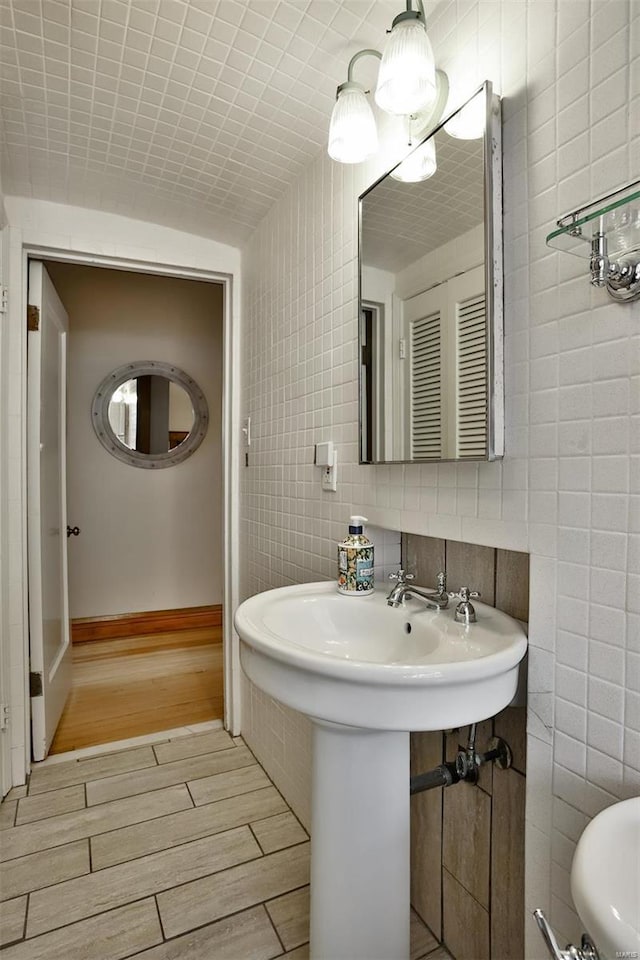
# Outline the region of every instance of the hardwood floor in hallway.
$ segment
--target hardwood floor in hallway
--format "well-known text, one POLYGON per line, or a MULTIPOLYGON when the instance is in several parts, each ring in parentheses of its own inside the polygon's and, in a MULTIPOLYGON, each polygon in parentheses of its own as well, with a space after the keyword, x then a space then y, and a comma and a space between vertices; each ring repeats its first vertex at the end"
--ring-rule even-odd
POLYGON ((94 745, 112 742, 216 719, 223 718, 223 678, 222 627, 209 627, 118 639, 76 643, 73 647, 73 686, 49 754, 57 754, 94 745))

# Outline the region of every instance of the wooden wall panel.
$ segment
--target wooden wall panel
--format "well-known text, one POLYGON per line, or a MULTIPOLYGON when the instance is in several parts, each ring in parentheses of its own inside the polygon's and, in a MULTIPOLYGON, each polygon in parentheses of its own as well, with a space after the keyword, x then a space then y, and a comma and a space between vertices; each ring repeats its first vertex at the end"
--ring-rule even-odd
MULTIPOLYGON (((437 937, 441 938, 455 960, 522 960, 524 947, 524 840, 526 745, 526 708, 508 707, 495 717, 477 725, 477 748, 482 753, 493 735, 504 737, 513 751, 513 768, 505 772, 488 765, 482 768, 477 786, 463 784, 418 794, 412 798, 411 817, 412 856, 411 867, 411 904, 437 937)), ((402 534, 402 564, 422 585, 435 586, 438 570, 446 569, 450 591, 464 585, 482 591, 482 599, 522 621, 528 621, 529 561, 528 554, 408 534, 402 534)), ((412 775, 436 767, 443 747, 446 760, 453 760, 459 746, 466 747, 468 727, 446 733, 412 734, 412 775)))

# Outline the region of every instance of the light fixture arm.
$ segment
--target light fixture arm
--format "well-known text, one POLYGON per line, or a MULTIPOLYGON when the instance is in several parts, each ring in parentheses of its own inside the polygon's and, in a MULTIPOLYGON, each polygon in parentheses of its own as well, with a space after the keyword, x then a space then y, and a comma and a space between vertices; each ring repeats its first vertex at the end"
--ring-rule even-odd
POLYGON ((368 48, 357 52, 351 59, 349 62, 347 74, 347 82, 353 82, 353 70, 356 62, 364 56, 374 56, 380 60, 382 60, 382 54, 378 51, 372 48, 368 48))
MULTIPOLYGON (((417 5, 421 16, 424 23, 426 24, 426 17, 423 2, 423 0, 417 0, 417 5)), ((407 12, 411 12, 413 8, 412 7, 412 0, 406 0, 406 6, 407 12)))

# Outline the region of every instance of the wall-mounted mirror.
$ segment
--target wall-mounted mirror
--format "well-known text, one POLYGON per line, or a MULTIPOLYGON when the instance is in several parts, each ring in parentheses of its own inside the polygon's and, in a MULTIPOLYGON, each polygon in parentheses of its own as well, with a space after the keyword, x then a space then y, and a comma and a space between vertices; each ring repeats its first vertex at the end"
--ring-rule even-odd
POLYGON ((360 197, 359 297, 360 315, 360 413, 361 463, 419 462, 451 460, 490 460, 503 455, 503 383, 501 129, 500 102, 488 81, 462 108, 446 118, 403 163, 382 178, 360 197))
POLYGON ((133 466, 145 468, 162 468, 180 463, 194 452, 203 440, 208 426, 208 407, 204 395, 194 380, 174 365, 153 361, 144 361, 125 365, 113 371, 99 386, 92 405, 92 422, 99 440, 113 456, 133 466))

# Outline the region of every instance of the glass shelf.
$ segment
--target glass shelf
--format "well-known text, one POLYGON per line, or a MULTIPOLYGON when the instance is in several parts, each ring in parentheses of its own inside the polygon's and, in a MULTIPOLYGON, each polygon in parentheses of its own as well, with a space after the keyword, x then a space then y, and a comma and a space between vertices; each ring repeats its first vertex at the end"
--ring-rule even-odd
POLYGON ((592 241, 599 233, 607 238, 609 259, 613 260, 635 252, 640 256, 640 181, 635 181, 627 187, 567 215, 557 221, 558 227, 545 238, 548 246, 588 260, 592 255, 592 241))

